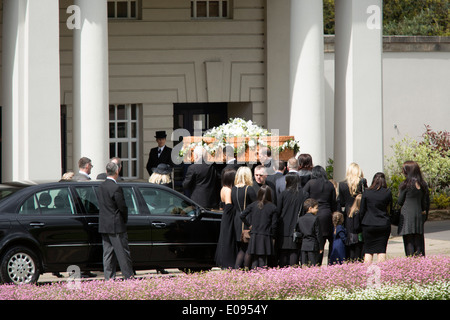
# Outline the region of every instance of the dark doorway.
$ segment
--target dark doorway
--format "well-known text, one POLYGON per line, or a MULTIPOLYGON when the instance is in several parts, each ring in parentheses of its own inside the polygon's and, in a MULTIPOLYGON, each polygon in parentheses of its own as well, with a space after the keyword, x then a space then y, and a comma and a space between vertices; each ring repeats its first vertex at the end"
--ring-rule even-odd
MULTIPOLYGON (((228 118, 228 103, 174 103, 174 130, 182 128, 188 130, 193 137, 194 133, 194 121, 200 121, 201 123, 202 135, 207 130, 227 122, 228 118)), ((182 184, 187 168, 190 164, 182 164, 174 168, 174 189, 180 192, 184 192, 182 184)), ((180 136, 180 141, 183 139, 180 136)), ((189 196, 186 192, 185 194, 189 196)))
POLYGON ((202 134, 209 129, 227 122, 227 111, 228 103, 176 103, 174 106, 174 130, 181 128, 187 129, 191 135, 194 135, 194 121, 200 121, 202 124, 202 134))

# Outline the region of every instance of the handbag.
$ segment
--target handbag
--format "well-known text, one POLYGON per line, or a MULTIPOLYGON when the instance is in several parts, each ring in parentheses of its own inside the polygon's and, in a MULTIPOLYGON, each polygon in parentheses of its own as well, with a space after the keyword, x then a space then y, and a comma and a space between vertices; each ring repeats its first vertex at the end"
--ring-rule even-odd
MULTIPOLYGON (((244 243, 248 243, 250 239, 250 237, 251 225, 249 229, 244 229, 244 222, 242 222, 242 230, 240 240, 244 243)), ((246 207, 246 199, 248 186, 246 186, 244 197, 244 211, 246 207)), ((237 202, 241 213, 243 211, 240 205, 238 200, 237 202)))

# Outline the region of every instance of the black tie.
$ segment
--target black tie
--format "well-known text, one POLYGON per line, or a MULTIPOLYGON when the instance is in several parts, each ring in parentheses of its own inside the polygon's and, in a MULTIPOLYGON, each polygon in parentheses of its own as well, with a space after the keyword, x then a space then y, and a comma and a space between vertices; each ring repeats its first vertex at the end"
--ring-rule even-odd
POLYGON ((159 158, 162 150, 160 147, 158 150, 158 158, 159 158))

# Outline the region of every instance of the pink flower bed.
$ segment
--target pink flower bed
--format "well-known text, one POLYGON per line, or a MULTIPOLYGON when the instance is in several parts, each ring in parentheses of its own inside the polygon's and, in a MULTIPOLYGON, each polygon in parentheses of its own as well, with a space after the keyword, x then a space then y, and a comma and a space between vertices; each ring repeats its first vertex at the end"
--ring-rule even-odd
POLYGON ((171 277, 156 277, 123 281, 85 281, 77 283, 68 283, 64 281, 46 285, 0 285, 0 300, 162 300, 213 300, 256 299, 260 300, 275 299, 324 299, 329 292, 336 289, 355 290, 363 290, 370 286, 374 277, 378 284, 383 286, 394 285, 410 286, 419 285, 432 285, 436 283, 450 283, 450 256, 431 256, 429 257, 391 259, 383 263, 379 263, 369 269, 369 266, 362 263, 353 263, 323 267, 303 268, 296 267, 252 270, 253 271, 231 270, 187 274, 171 277))

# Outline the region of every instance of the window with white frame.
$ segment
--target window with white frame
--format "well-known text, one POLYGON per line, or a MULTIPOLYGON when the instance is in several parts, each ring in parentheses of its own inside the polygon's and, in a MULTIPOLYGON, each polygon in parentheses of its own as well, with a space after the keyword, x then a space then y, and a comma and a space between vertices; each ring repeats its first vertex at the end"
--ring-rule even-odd
POLYGON ((109 105, 109 126, 110 158, 115 157, 121 158, 122 164, 121 176, 125 178, 134 179, 139 178, 140 171, 139 148, 139 104, 119 104, 117 105, 109 105))
POLYGON ((138 19, 138 0, 108 0, 107 5, 108 18, 113 19, 138 19))
POLYGON ((230 18, 230 0, 191 0, 191 18, 196 19, 211 19, 230 18))

